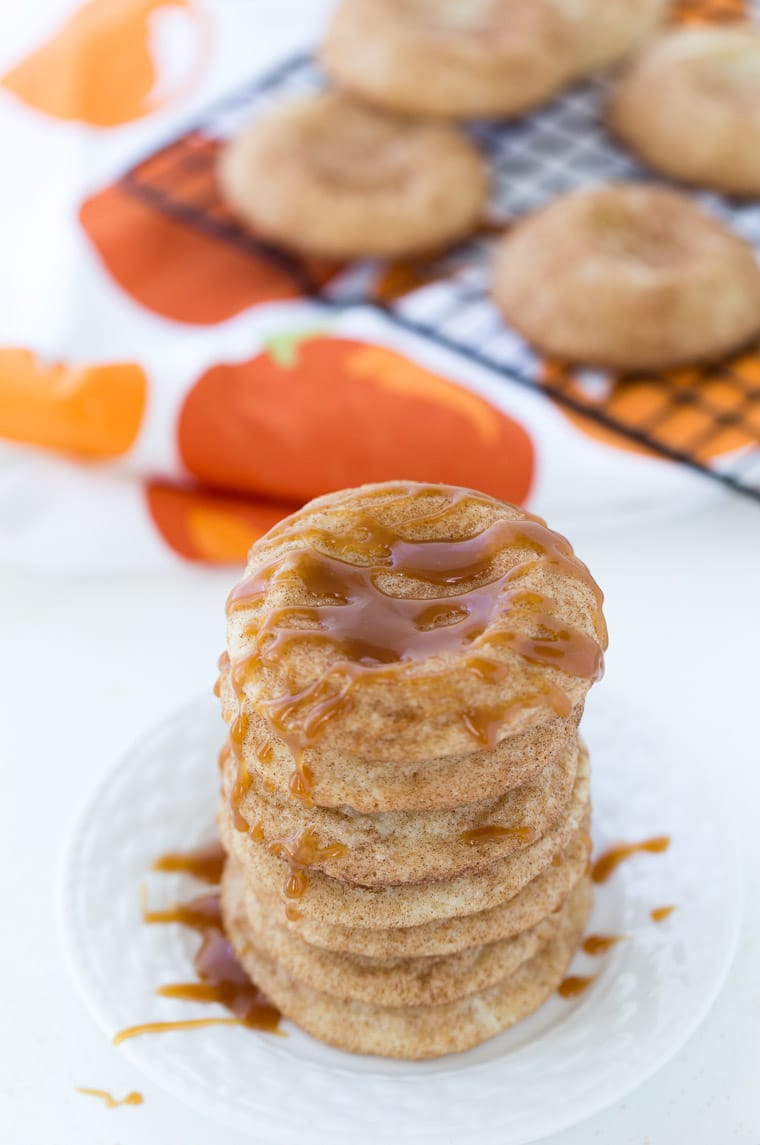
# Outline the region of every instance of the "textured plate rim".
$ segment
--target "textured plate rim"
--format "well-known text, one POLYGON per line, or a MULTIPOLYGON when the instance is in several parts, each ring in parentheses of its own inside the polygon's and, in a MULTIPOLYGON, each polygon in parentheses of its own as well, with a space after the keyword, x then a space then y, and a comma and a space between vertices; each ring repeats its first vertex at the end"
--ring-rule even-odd
MULTIPOLYGON (((724 831, 722 837, 732 840, 723 855, 732 883, 726 885, 731 933, 721 932, 721 956, 709 986, 688 1017, 679 1025, 677 1039, 662 1044, 659 1052, 652 1055, 641 1068, 620 1076, 616 1085, 609 1085, 601 1097, 596 1091, 569 1106, 555 1102, 541 1112, 542 1118, 534 1133, 514 1135, 508 1127, 492 1126, 501 1145, 525 1145, 577 1125, 609 1107, 644 1084, 681 1050, 707 1016, 725 983, 735 955, 741 930, 744 905, 743 883, 738 851, 731 833, 724 831)), ((114 1026, 102 1009, 88 981, 87 966, 69 905, 76 879, 77 845, 84 824, 97 806, 101 794, 109 788, 115 774, 142 754, 159 732, 210 701, 205 693, 179 706, 143 733, 121 756, 107 767, 79 804, 69 822, 62 845, 56 899, 59 930, 65 962, 87 1011, 110 1041, 114 1026)), ((198 1090, 169 1067, 148 1063, 130 1041, 120 1047, 122 1053, 144 1076, 171 1095, 208 1118, 243 1133, 251 1134, 251 1118, 246 1112, 229 1108, 219 1096, 198 1090)), ((431 1076, 420 1073, 397 1077, 369 1070, 360 1074, 339 1065, 309 1062, 309 1066, 325 1077, 355 1083, 359 1077, 375 1084, 413 1086, 471 1073, 493 1066, 494 1062, 474 1063, 465 1067, 444 1069, 431 1076)), ((709 791, 715 822, 722 823, 727 819, 723 793, 711 780, 704 764, 698 757, 694 772, 709 791)), ((274 1131, 269 1125, 262 1127, 268 1145, 292 1145, 293 1133, 274 1131)), ((426 1132, 415 1126, 413 1140, 426 1143, 440 1136, 440 1126, 426 1132)), ((622 695, 610 695, 606 688, 604 697, 631 712, 636 711, 622 695)), ((367 1144, 382 1141, 380 1137, 366 1135, 367 1144)), ((487 1125, 478 1129, 480 1136, 491 1131, 487 1125)), ((398 1137, 399 1142, 408 1140, 403 1134, 398 1137)))

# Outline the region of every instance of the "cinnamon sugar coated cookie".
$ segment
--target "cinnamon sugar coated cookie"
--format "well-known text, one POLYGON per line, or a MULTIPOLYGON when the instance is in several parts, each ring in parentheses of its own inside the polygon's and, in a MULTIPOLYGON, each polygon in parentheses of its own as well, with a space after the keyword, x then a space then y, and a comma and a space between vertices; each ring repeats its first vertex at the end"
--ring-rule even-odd
POLYGON ((408 114, 457 117, 506 117, 516 115, 547 100, 563 87, 574 70, 575 33, 573 24, 552 0, 342 0, 328 29, 320 57, 327 73, 337 84, 377 105, 408 114))
POLYGON ((487 195, 488 179, 484 160, 466 137, 453 127, 416 122, 368 108, 339 94, 323 93, 270 110, 224 148, 219 165, 220 188, 231 209, 258 234, 288 248, 331 258, 398 257, 446 246, 469 235, 481 221, 487 195))
MULTIPOLYGON (((391 799, 396 776, 406 765, 497 748, 502 741, 573 713, 600 674, 606 637, 599 589, 566 540, 524 510, 475 491, 446 486, 388 482, 318 497, 277 525, 251 549, 244 579, 233 591, 228 607, 227 648, 231 660, 245 662, 242 702, 245 713, 259 712, 267 725, 268 757, 281 745, 292 755, 294 735, 316 777, 325 756, 334 754, 357 788, 364 779, 364 760, 386 763, 386 799, 391 799), (334 607, 320 623, 336 627, 336 638, 310 633, 334 593, 348 604, 334 607), (450 559, 455 565, 446 577, 436 563, 450 559)), ((508 774, 500 757, 502 792, 525 780, 518 755, 516 776, 508 774)), ((438 792, 438 809, 484 797, 471 787, 469 800, 438 792)), ((256 724, 248 722, 243 751, 255 755, 259 741, 256 724)), ((229 673, 228 684, 240 700, 236 678, 229 673)), ((577 724, 567 724, 564 736, 577 736, 577 724)), ((390 801, 377 809, 394 810, 390 801)))
POLYGON ((760 28, 745 26, 691 28, 673 32, 654 43, 634 64, 618 85, 609 104, 609 123, 615 133, 650 167, 682 181, 739 196, 760 195, 760 28))
POLYGON ((492 293, 507 322, 544 353, 561 359, 621 370, 652 369, 718 358, 740 347, 760 332, 760 271, 752 248, 681 193, 651 185, 621 184, 567 194, 515 226, 499 243, 493 263, 492 293))

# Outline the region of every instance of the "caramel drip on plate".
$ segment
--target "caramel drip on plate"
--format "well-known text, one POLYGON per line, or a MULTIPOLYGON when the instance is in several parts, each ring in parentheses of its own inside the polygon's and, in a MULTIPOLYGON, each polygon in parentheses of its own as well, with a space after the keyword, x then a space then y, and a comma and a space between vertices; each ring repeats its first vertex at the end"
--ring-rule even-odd
POLYGON ((139 1024, 122 1029, 113 1036, 112 1045, 119 1045, 129 1039, 147 1034, 160 1033, 222 1025, 242 1026, 248 1024, 240 1019, 217 1017, 210 1017, 206 1018, 171 1021, 159 1021, 139 1024))
POLYGON ((576 997, 583 993, 594 981, 594 977, 574 976, 569 976, 562 981, 557 991, 561 997, 568 999, 576 997))
POLYGON ((127 1094, 123 1099, 119 1100, 115 1099, 109 1092, 103 1090, 83 1087, 76 1087, 76 1091, 81 1094, 102 1099, 107 1109, 113 1109, 122 1106, 137 1106, 143 1104, 144 1100, 143 1095, 137 1091, 133 1091, 127 1094))
POLYGON ((153 862, 152 869, 163 872, 179 872, 186 873, 206 883, 217 885, 220 881, 223 870, 226 854, 220 843, 216 841, 185 852, 170 852, 162 855, 153 862))
POLYGON ((251 980, 237 959, 225 932, 218 892, 213 892, 163 910, 143 911, 143 920, 149 924, 176 923, 193 928, 201 933, 201 942, 193 962, 198 981, 159 986, 156 993, 164 997, 204 1003, 216 1003, 225 1007, 233 1016, 146 1023, 129 1027, 116 1034, 113 1039, 114 1045, 143 1034, 216 1025, 241 1025, 268 1032, 277 1032, 281 1014, 251 980))
POLYGON ((506 838, 513 838, 524 844, 530 844, 537 841, 539 834, 536 829, 529 826, 505 827, 497 825, 489 825, 469 830, 459 835, 459 840, 471 846, 495 840, 502 840, 506 838))
POLYGON ((587 954, 594 956, 599 956, 605 953, 617 944, 625 940, 625 935, 590 935, 583 941, 582 948, 587 954))
POLYGON ((617 845, 602 853, 593 864, 591 873, 593 881, 598 884, 606 882, 621 863, 639 853, 661 853, 667 850, 671 841, 668 836, 656 836, 638 843, 617 845))
POLYGON ((676 905, 666 905, 651 910, 650 915, 651 919, 656 923, 662 922, 669 917, 676 909, 676 905))
POLYGON ((143 910, 143 921, 147 924, 158 924, 177 923, 204 932, 208 930, 221 927, 221 920, 219 910, 219 895, 215 892, 199 896, 185 902, 175 904, 165 910, 143 910))
MULTIPOLYGON (((308 803, 312 781, 303 754, 319 740, 326 724, 351 710, 357 688, 363 679, 392 680, 412 666, 448 654, 464 654, 465 666, 491 683, 499 683, 509 670, 489 655, 490 647, 507 642, 527 664, 556 668, 570 676, 593 680, 601 677, 607 637, 601 610, 603 595, 566 540, 532 515, 515 521, 498 520, 463 537, 444 541, 413 535, 469 507, 491 507, 496 503, 487 496, 448 487, 398 487, 377 492, 384 502, 357 509, 350 494, 325 510, 333 530, 308 522, 300 512, 276 526, 256 547, 263 561, 230 595, 227 614, 259 609, 269 592, 294 586, 308 594, 308 602, 276 606, 249 623, 246 633, 255 650, 230 664, 230 677, 241 711, 246 680, 251 672, 276 669, 286 649, 299 644, 323 651, 326 664, 317 678, 301 687, 293 681, 278 698, 259 704, 263 714, 291 751, 297 766, 290 792, 308 803), (594 618, 597 640, 562 623, 554 614, 553 600, 523 587, 524 578, 537 569, 562 574, 586 585, 596 601, 594 618), (402 524, 390 527, 378 515, 396 505, 408 511, 402 524), (506 550, 518 557, 505 571, 501 557, 506 550), (276 545, 285 548, 267 559, 276 545)), ((506 707, 495 706, 461 713, 464 725, 479 744, 491 747, 512 708, 544 704, 558 714, 569 715, 571 703, 559 687, 540 681, 506 707)))

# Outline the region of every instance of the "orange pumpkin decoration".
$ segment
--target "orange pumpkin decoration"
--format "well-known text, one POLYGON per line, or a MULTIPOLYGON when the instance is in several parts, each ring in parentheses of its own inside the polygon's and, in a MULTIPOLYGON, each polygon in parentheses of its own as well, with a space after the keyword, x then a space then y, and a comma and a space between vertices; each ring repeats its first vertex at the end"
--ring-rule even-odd
POLYGON ((93 459, 113 458, 125 453, 134 442, 141 424, 147 392, 147 378, 136 363, 74 366, 62 363, 44 364, 26 349, 0 348, 0 437, 93 459))
POLYGON ((181 457, 189 472, 207 486, 236 490, 299 503, 332 489, 395 478, 444 482, 474 487, 518 503, 525 501, 532 484, 534 461, 532 442, 522 426, 475 393, 437 375, 388 348, 342 338, 317 335, 301 340, 286 337, 272 343, 268 351, 245 362, 215 366, 204 373, 187 395, 179 418, 178 440, 181 457))
POLYGON ((193 12, 188 0, 90 0, 74 11, 53 36, 9 71, 2 79, 2 85, 29 105, 57 119, 80 122, 100 128, 114 127, 140 118, 158 109, 172 95, 157 96, 158 77, 150 45, 151 19, 159 11, 170 8, 193 12))
POLYGON ((296 507, 246 501, 238 498, 184 489, 160 482, 151 482, 144 487, 148 509, 159 532, 170 548, 186 559, 213 564, 244 563, 250 545, 296 507))
MULTIPOLYGON (((81 206, 78 218, 114 281, 139 304, 168 319, 191 324, 211 324, 224 321, 257 303, 297 298, 303 293, 300 283, 285 267, 267 258, 239 248, 158 212, 116 184, 87 199, 81 206)), ((323 282, 334 273, 334 266, 317 263, 306 265, 315 282, 323 282)))

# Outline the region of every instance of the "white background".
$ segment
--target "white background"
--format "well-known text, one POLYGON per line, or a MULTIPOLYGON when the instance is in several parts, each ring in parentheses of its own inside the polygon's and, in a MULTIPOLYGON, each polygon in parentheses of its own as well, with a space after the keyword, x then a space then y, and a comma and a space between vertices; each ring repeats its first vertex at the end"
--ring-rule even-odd
MULTIPOLYGON (((127 1065, 91 1020, 65 972, 56 924, 56 891, 61 849, 69 820, 99 774, 153 724, 213 681, 224 628, 223 604, 234 573, 183 569, 161 576, 72 578, 0 572, 1 689, 4 717, 0 730, 5 779, 0 807, 0 843, 4 888, 0 975, 3 991, 0 1049, 0 1141, 5 1145, 236 1145, 244 1139, 183 1108, 127 1065), (109 1111, 75 1092, 75 1086, 106 1088, 121 1096, 135 1087, 144 1093, 145 1105, 109 1111)), ((709 509, 644 527, 619 527, 573 536, 576 547, 606 590, 611 641, 607 679, 653 716, 671 722, 688 752, 705 757, 728 794, 745 877, 746 908, 740 948, 728 982, 704 1025, 672 1063, 616 1107, 551 1140, 553 1145, 758 1145, 760 1136, 760 765, 758 746, 760 609, 760 507, 728 496, 709 509)), ((474 1110, 473 1134, 488 1111, 474 1110)))
MULTIPOLYGON (((56 925, 56 892, 61 849, 70 819, 99 774, 151 726, 213 681, 224 630, 223 604, 235 573, 179 568, 166 574, 78 577, 0 571, 0 693, 3 699, 0 745, 5 776, 0 799, 0 858, 3 877, 0 1038, 0 1144, 12 1145, 237 1145, 245 1139, 182 1107, 129 1067, 90 1019, 65 972, 56 925), (76 1094, 75 1086, 103 1087, 121 1096, 135 1087, 145 1095, 145 1105, 106 1111, 99 1102, 76 1094)), ((615 525, 571 537, 605 590, 611 636, 607 675, 617 691, 628 691, 638 706, 671 723, 689 753, 704 756, 727 793, 745 876, 746 911, 740 946, 728 983, 702 1028, 670 1065, 619 1105, 550 1141, 556 1145, 760 1145, 760 541, 760 507, 727 496, 686 517, 666 516, 654 525, 615 525)), ((261 37, 251 37, 251 67, 295 42, 309 40, 324 4, 303 5, 292 0, 261 16, 261 37)), ((473 1141, 488 1110, 473 1110, 473 1141)), ((216 73, 213 87, 224 89, 224 76, 216 73)))

